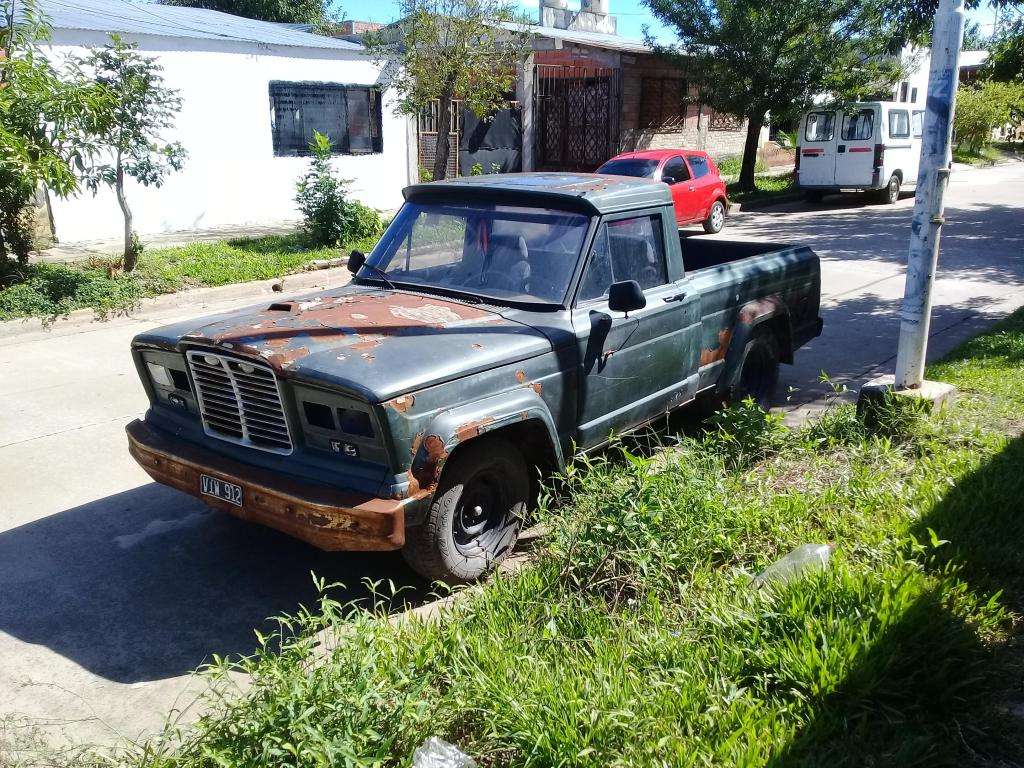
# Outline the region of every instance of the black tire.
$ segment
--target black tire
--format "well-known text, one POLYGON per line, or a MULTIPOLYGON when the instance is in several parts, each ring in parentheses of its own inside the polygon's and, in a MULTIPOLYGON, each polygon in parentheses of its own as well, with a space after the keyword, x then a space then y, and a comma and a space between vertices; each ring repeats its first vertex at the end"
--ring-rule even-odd
POLYGON ((805 192, 804 197, 805 201, 810 204, 819 204, 823 201, 824 193, 820 191, 812 191, 814 190, 805 192))
POLYGON ((768 410, 771 406, 778 381, 780 360, 779 345, 776 335, 769 327, 761 326, 756 328, 744 348, 736 381, 730 394, 730 401, 739 402, 749 397, 763 409, 768 410))
POLYGON ((709 234, 716 234, 722 231, 725 225, 726 211, 724 203, 720 200, 716 200, 712 205, 706 218, 703 223, 704 231, 709 234))
POLYGON ((890 178, 885 188, 879 190, 876 194, 877 201, 882 204, 894 204, 898 201, 901 190, 901 182, 898 176, 894 174, 890 178))
POLYGON ((530 476, 528 466, 521 453, 506 440, 498 438, 483 438, 468 444, 447 462, 424 523, 407 529, 403 555, 411 567, 425 578, 453 585, 474 581, 496 566, 511 552, 517 540, 530 496, 530 476))

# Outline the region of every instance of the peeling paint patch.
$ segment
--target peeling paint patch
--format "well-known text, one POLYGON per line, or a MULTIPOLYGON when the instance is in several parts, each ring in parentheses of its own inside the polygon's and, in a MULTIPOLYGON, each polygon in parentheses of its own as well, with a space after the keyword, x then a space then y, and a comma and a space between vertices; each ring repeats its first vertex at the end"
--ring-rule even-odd
POLYGON ((731 342, 732 334, 732 329, 723 329, 718 334, 718 345, 714 348, 701 350, 700 359, 700 365, 705 366, 717 361, 724 359, 727 353, 731 342))
POLYGON ((494 422, 494 417, 485 417, 481 419, 472 421, 458 427, 455 434, 457 439, 460 443, 469 440, 478 436, 485 430, 485 428, 494 422))
POLYGON ((409 394, 407 395, 402 395, 384 403, 385 407, 390 407, 399 412, 406 412, 414 405, 415 401, 414 395, 409 394))
POLYGON ((526 374, 524 370, 517 370, 515 373, 516 380, 520 383, 524 383, 526 379, 526 374))
POLYGON ((531 382, 528 386, 534 390, 537 395, 542 395, 542 390, 543 388, 541 382, 531 382))

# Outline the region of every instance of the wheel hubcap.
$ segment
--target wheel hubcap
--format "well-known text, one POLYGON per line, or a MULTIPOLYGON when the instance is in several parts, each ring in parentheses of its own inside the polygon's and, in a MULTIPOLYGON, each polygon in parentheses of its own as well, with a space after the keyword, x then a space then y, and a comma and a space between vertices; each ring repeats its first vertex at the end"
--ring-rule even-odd
POLYGON ((478 474, 469 480, 464 487, 453 521, 453 536, 456 546, 460 551, 475 550, 483 546, 483 539, 492 532, 500 528, 506 512, 507 498, 502 481, 495 473, 486 472, 478 474))
POLYGON ((712 223, 715 229, 722 227, 724 219, 724 211, 720 205, 716 205, 712 212, 712 223))

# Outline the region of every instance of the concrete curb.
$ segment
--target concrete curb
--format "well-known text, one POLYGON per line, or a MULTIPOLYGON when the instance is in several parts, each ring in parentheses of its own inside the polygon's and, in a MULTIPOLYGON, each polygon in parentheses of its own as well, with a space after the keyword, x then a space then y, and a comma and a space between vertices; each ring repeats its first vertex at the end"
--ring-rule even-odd
POLYGON ((778 205, 801 201, 803 198, 803 193, 797 192, 792 192, 764 198, 757 199, 742 203, 735 203, 730 206, 739 211, 747 211, 760 210, 778 205))
POLYGON ((207 288, 199 288, 142 299, 137 306, 127 312, 106 318, 98 318, 94 309, 81 309, 52 320, 48 318, 29 318, 0 322, 0 338, 9 338, 32 333, 45 332, 107 322, 120 318, 136 316, 146 312, 157 311, 218 301, 251 298, 255 300, 265 296, 280 296, 285 293, 334 287, 347 283, 350 276, 346 267, 333 267, 313 271, 297 273, 278 278, 207 288), (281 288, 276 292, 273 287, 279 284, 281 288))

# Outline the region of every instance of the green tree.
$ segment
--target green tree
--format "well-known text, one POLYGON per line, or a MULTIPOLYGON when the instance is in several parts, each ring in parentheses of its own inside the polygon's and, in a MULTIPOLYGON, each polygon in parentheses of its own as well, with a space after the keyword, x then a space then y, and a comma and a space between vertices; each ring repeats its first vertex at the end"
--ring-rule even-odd
POLYGON ((643 0, 657 18, 676 33, 679 43, 665 47, 650 41, 656 50, 699 78, 700 100, 719 111, 742 116, 748 121, 739 184, 743 190, 753 189, 759 136, 769 114, 780 118, 797 114, 818 94, 828 94, 838 100, 865 98, 887 90, 901 75, 897 58, 887 55, 893 44, 879 6, 851 0, 643 0))
POLYGON ((992 81, 984 81, 977 85, 965 86, 958 89, 954 119, 954 128, 958 146, 966 146, 972 153, 978 153, 985 146, 991 143, 993 129, 1008 123, 1018 123, 1024 119, 1024 83, 1017 82, 1007 83, 992 81))
POLYGON ((985 75, 994 80, 1003 82, 1024 81, 1024 17, 1021 17, 1001 29, 991 42, 990 56, 985 68, 985 75))
POLYGON ((0 261, 5 261, 12 252, 22 264, 26 263, 31 245, 30 218, 26 212, 38 188, 43 184, 60 197, 79 189, 75 169, 82 166, 91 154, 90 133, 95 131, 109 107, 109 94, 71 71, 56 68, 42 53, 38 45, 49 38, 49 25, 32 0, 0 0, 3 23, 0 33, 0 261))
POLYGON ((126 43, 115 34, 110 44, 91 50, 87 56, 73 61, 77 70, 88 74, 110 95, 112 105, 107 118, 100 128, 96 143, 105 151, 101 160, 93 163, 83 171, 85 183, 94 193, 103 185, 113 188, 124 218, 124 270, 129 273, 135 268, 140 250, 133 228, 132 213, 125 194, 125 178, 129 176, 145 186, 161 186, 169 173, 180 170, 187 154, 180 143, 164 141, 162 134, 173 127, 181 102, 178 92, 164 85, 161 66, 155 59, 141 55, 135 43, 126 43))
POLYGON ((191 7, 219 11, 248 18, 281 23, 305 23, 312 24, 316 30, 320 30, 337 20, 327 0, 162 0, 162 4, 174 6, 191 7))
POLYGON ((365 39, 370 54, 386 67, 387 85, 397 91, 399 112, 417 116, 435 100, 438 104, 436 157, 433 170, 433 179, 446 179, 450 147, 453 101, 458 98, 478 116, 483 117, 503 107, 515 84, 517 70, 527 52, 525 26, 514 6, 501 0, 401 0, 402 21, 365 39))

